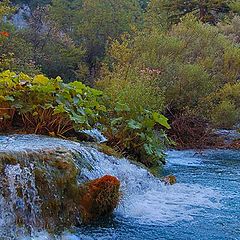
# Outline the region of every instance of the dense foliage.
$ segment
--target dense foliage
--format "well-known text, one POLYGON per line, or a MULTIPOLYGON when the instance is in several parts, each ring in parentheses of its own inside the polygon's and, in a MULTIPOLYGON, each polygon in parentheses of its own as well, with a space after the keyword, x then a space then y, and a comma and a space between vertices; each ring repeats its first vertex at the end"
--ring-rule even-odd
POLYGON ((99 103, 98 99, 102 94, 102 92, 88 87, 77 81, 66 84, 62 82, 61 78, 50 79, 42 75, 37 75, 33 78, 21 73, 18 76, 15 72, 5 71, 0 74, 0 91, 1 121, 1 130, 8 129, 12 127, 19 127, 23 128, 27 131, 38 133, 62 136, 73 129, 78 130, 86 129, 90 128, 99 121, 99 118, 102 111, 105 111, 105 107, 99 103))
POLYGON ((184 147, 204 144, 209 142, 207 138, 213 127, 230 128, 238 125, 240 119, 239 100, 240 56, 240 8, 239 1, 229 0, 204 1, 130 0, 36 0, 19 0, 11 1, 5 0, 0 2, 0 62, 1 126, 2 130, 13 127, 29 129, 33 132, 63 136, 70 132, 92 127, 100 124, 108 139, 107 144, 120 152, 133 158, 153 168, 164 162, 163 150, 171 142, 165 134, 172 124, 171 136, 184 147), (13 25, 10 17, 15 14, 24 20, 26 25, 13 25), (30 8, 19 9, 23 4, 27 4, 30 8), (83 83, 97 89, 87 87, 83 83), (169 124, 165 115, 170 119, 169 124))

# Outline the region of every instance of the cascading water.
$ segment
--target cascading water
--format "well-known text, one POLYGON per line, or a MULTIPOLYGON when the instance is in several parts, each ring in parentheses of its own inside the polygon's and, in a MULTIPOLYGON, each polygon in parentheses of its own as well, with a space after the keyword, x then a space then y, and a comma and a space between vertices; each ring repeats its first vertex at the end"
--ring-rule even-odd
POLYGON ((14 165, 7 165, 4 171, 4 175, 1 179, 2 181, 1 192, 5 193, 0 196, 1 201, 0 206, 0 236, 7 236, 12 239, 16 236, 16 233, 21 235, 27 232, 33 232, 41 220, 39 217, 39 200, 38 193, 37 189, 35 185, 35 178, 33 172, 33 165, 31 164, 27 167, 22 167, 18 164, 14 165), (18 222, 19 226, 16 225, 18 222), (22 224, 23 228, 20 227, 22 224))
POLYGON ((126 218, 133 218, 137 219, 139 223, 150 224, 157 224, 157 222, 161 222, 167 224, 181 220, 191 220, 193 215, 203 208, 218 208, 221 206, 219 202, 221 198, 219 192, 212 189, 204 187, 200 185, 184 184, 180 183, 172 186, 166 186, 159 180, 151 175, 147 170, 129 162, 127 159, 119 159, 105 155, 92 148, 84 147, 80 151, 83 156, 94 166, 94 170, 83 169, 82 174, 91 179, 99 177, 106 174, 110 174, 119 178, 122 184, 123 198, 121 203, 116 213, 126 218))
MULTIPOLYGON (((81 170, 78 176, 78 181, 80 182, 97 178, 107 174, 115 176, 121 181, 122 200, 115 212, 115 220, 114 227, 82 227, 75 229, 76 235, 66 233, 59 237, 41 233, 37 239, 59 239, 63 240, 78 239, 126 239, 129 235, 131 239, 195 239, 194 235, 181 237, 176 234, 169 237, 157 238, 158 234, 162 234, 169 235, 169 227, 182 226, 181 228, 186 229, 195 224, 199 216, 208 216, 208 213, 219 213, 224 207, 224 194, 221 189, 215 186, 208 186, 197 181, 188 183, 187 177, 194 179, 194 171, 197 175, 197 169, 201 168, 203 157, 200 155, 196 156, 193 152, 169 152, 169 163, 166 168, 167 173, 175 172, 175 166, 180 166, 179 174, 191 168, 193 172, 186 174, 186 178, 182 180, 179 176, 180 182, 172 186, 165 186, 161 181, 154 177, 145 169, 132 163, 126 159, 119 159, 102 153, 87 144, 81 144, 74 142, 51 138, 32 135, 24 136, 13 135, 8 137, 0 137, 0 151, 5 152, 14 149, 15 152, 28 151, 29 147, 33 151, 38 151, 44 149, 51 149, 64 148, 72 152, 77 156, 74 160, 76 165, 81 166, 81 170), (91 167, 82 167, 83 158, 91 167), (178 161, 180 157, 182 160, 181 165, 178 161)), ((10 201, 6 203, 4 197, 0 197, 1 216, 7 215, 10 212, 9 216, 13 216, 11 208, 19 205, 23 207, 22 214, 27 206, 31 208, 30 215, 24 218, 26 222, 30 220, 30 225, 34 226, 37 217, 39 200, 37 189, 34 185, 34 177, 32 174, 33 165, 28 168, 22 168, 18 165, 8 166, 5 170, 10 191, 10 201), (17 185, 20 185, 26 197, 24 200, 18 198, 16 194, 17 185), (6 209, 6 204, 12 205, 6 209)), ((8 221, 2 221, 5 225, 9 224, 8 221)))

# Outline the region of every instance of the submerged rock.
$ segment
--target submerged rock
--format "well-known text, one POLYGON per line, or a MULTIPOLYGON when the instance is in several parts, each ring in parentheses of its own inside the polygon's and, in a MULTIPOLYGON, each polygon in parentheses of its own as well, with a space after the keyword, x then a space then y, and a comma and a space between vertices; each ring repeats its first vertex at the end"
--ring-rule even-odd
POLYGON ((177 180, 176 181, 176 177, 172 175, 167 175, 169 176, 165 176, 162 180, 163 183, 164 181, 165 185, 171 185, 175 184, 177 180))
POLYGON ((23 143, 28 145, 22 145, 20 137, 18 142, 12 137, 0 137, 0 208, 1 206, 0 218, 7 220, 0 227, 1 229, 14 226, 18 226, 29 231, 33 229, 47 229, 51 231, 61 230, 66 227, 72 226, 91 221, 112 213, 119 200, 119 192, 120 182, 115 178, 111 176, 105 176, 96 180, 88 181, 81 176, 80 178, 82 168, 87 168, 91 172, 91 165, 82 158, 80 152, 74 151, 74 147, 70 150, 54 143, 62 142, 65 140, 48 140, 51 138, 43 137, 38 139, 34 138, 33 142, 24 140, 23 143), (48 141, 52 143, 48 147, 48 141), (34 141, 39 140, 38 144, 34 141))

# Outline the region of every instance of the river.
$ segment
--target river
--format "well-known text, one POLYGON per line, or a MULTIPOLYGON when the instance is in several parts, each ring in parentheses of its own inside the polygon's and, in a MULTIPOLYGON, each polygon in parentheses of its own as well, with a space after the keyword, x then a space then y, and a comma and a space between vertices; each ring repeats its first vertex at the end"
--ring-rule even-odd
MULTIPOLYGON (((81 239, 88 240, 99 239, 103 240, 108 239, 124 240, 128 239, 145 240, 154 240, 158 239, 175 240, 186 240, 190 239, 215 240, 235 240, 240 239, 240 151, 220 150, 206 150, 200 154, 193 151, 168 151, 168 162, 165 168, 165 174, 174 174, 177 178, 178 184, 171 186, 159 186, 160 190, 156 188, 154 180, 147 178, 139 180, 136 184, 143 181, 153 185, 150 188, 141 186, 137 189, 131 191, 116 212, 114 217, 109 221, 77 229, 75 233, 70 235, 66 233, 63 239, 81 239)), ((133 182, 138 179, 134 178, 133 182)))
MULTIPOLYGON (((164 175, 172 174, 177 177, 177 183, 171 186, 166 186, 158 179, 152 176, 147 170, 132 163, 126 159, 119 159, 106 155, 87 145, 51 138, 35 136, 11 136, 9 137, 0 137, 0 150, 5 151, 12 148, 19 151, 27 148, 38 149, 48 147, 64 147, 70 150, 78 151, 84 159, 92 165, 93 169, 83 168, 78 179, 94 179, 109 174, 117 177, 121 182, 122 197, 119 206, 115 211, 113 216, 109 219, 89 225, 68 229, 63 233, 54 236, 46 233, 43 229, 33 232, 32 236, 16 237, 16 239, 53 240, 136 240, 155 240, 159 239, 174 240, 189 240, 193 239, 208 240, 219 240, 223 239, 232 240, 240 239, 240 189, 240 151, 224 150, 206 150, 200 153, 191 150, 179 151, 172 150, 167 152, 167 164, 164 169, 164 175)), ((2 239, 8 239, 1 235, 2 239)), ((4 222, 3 217, 0 222, 4 222)))

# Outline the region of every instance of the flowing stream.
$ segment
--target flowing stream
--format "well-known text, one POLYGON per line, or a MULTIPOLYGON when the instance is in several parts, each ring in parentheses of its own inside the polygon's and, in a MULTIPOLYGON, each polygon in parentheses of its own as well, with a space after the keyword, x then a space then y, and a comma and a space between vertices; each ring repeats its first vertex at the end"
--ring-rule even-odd
MULTIPOLYGON (((11 224, 12 214, 11 206, 18 204, 25 204, 28 208, 32 208, 31 215, 25 218, 33 229, 33 236, 24 236, 20 239, 29 239, 89 240, 106 240, 114 239, 118 240, 133 239, 147 240, 156 239, 178 239, 182 240, 191 239, 240 239, 240 196, 239 192, 240 182, 240 151, 220 150, 206 150, 200 154, 193 151, 169 151, 167 164, 165 168, 165 175, 174 174, 177 178, 177 184, 170 186, 165 186, 162 182, 155 178, 145 169, 132 163, 126 159, 119 159, 106 155, 87 145, 51 138, 36 136, 15 136, 0 137, 0 151, 17 151, 38 150, 44 148, 50 148, 63 147, 72 151, 77 151, 93 168, 83 168, 79 177, 79 181, 96 178, 109 174, 118 177, 121 182, 122 199, 112 218, 91 225, 68 229, 62 234, 53 236, 46 233, 43 228, 39 233, 34 227, 38 212, 38 197, 37 190, 34 185, 34 177, 31 173, 31 167, 23 169, 17 165, 6 167, 5 172, 11 194, 11 201, 7 203, 2 196, 0 200, 0 233, 4 231, 5 225, 11 224), (24 202, 16 198, 15 186, 20 184, 25 189, 27 198, 24 202)), ((12 225, 10 229, 15 230, 16 226, 12 225)))

